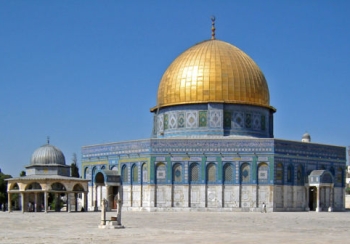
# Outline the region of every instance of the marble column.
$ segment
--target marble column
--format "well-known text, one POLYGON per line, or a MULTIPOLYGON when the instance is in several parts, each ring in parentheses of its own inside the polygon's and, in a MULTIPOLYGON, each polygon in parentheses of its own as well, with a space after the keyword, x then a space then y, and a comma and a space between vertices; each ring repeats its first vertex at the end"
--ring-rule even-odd
POLYGON ((316 196, 317 196, 316 198, 317 202, 316 206, 316 210, 314 211, 318 212, 322 211, 320 209, 320 199, 321 187, 319 186, 320 187, 316 187, 316 196))
POLYGON ((74 197, 75 211, 76 213, 78 210, 78 194, 76 193, 74 193, 74 197))
POLYGON ((10 213, 12 211, 11 200, 11 193, 8 193, 8 212, 10 213))
POLYGON ((67 192, 66 194, 67 196, 67 203, 66 201, 67 212, 71 212, 71 208, 70 197, 70 193, 67 192))
POLYGON ((117 203, 117 219, 118 225, 122 225, 121 221, 122 217, 121 215, 122 213, 123 197, 123 187, 121 186, 119 187, 118 188, 118 195, 119 195, 117 203))
POLYGON ((98 206, 97 191, 98 187, 99 186, 95 185, 95 200, 94 207, 94 211, 98 211, 98 206))
POLYGON ((25 211, 25 203, 24 194, 25 193, 21 192, 21 210, 23 214, 25 211))
POLYGON ((38 212, 38 194, 36 191, 34 194, 34 203, 33 210, 34 212, 38 212))
POLYGON ((46 210, 44 210, 46 214, 48 211, 48 192, 45 191, 44 194, 44 209, 46 210))
POLYGON ((333 210, 333 186, 330 186, 329 199, 329 204, 330 202, 328 210, 330 212, 334 211, 333 210))
POLYGON ((84 192, 84 211, 86 211, 87 213, 88 209, 88 192, 84 192))
POLYGON ((111 211, 113 203, 113 194, 110 193, 110 191, 111 187, 107 185, 106 186, 107 203, 107 211, 111 211))

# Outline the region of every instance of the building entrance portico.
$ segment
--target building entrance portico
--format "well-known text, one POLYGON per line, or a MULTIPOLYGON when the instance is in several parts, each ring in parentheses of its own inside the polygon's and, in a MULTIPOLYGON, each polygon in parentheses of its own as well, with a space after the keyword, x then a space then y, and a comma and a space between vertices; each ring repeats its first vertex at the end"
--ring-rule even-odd
POLYGON ((117 202, 119 198, 122 199, 122 195, 121 178, 117 171, 103 169, 95 172, 94 178, 94 188, 95 192, 94 207, 94 211, 98 211, 100 204, 99 204, 103 199, 107 199, 107 211, 111 211, 113 209, 117 209, 117 202))
POLYGON ((314 211, 318 212, 325 211, 333 211, 334 193, 334 182, 332 174, 326 170, 313 170, 308 177, 309 182, 307 185, 309 197, 309 207, 310 211, 314 211))

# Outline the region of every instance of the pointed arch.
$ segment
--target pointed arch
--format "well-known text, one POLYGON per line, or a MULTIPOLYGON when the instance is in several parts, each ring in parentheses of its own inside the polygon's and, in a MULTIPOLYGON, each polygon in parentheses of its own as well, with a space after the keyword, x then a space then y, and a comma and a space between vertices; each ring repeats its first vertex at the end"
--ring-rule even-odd
POLYGON ((31 182, 33 183, 28 184, 25 189, 26 190, 41 190, 42 188, 40 184, 41 183, 35 182, 31 182))
POLYGON ((139 182, 138 177, 138 166, 137 164, 133 164, 131 170, 131 183, 134 184, 138 183, 139 182))
POLYGON ((286 183, 293 183, 293 167, 290 163, 287 167, 287 172, 286 183))
POLYGON ((276 183, 282 184, 284 180, 284 171, 283 164, 281 163, 277 163, 276 167, 276 171, 275 178, 276 183))
POLYGON ((200 179, 200 168, 198 163, 192 163, 190 166, 190 171, 189 178, 190 184, 197 183, 199 183, 200 179))
POLYGON ((258 184, 266 184, 268 183, 269 175, 269 171, 268 164, 264 162, 263 163, 259 163, 258 168, 257 180, 258 184))
POLYGON ((234 182, 234 168, 232 164, 233 163, 226 163, 223 168, 223 183, 226 184, 233 184, 234 182))
POLYGON ((305 181, 304 169, 303 165, 299 164, 297 168, 297 173, 296 178, 298 186, 299 185, 303 185, 305 181))
POLYGON ((122 167, 122 180, 123 184, 128 184, 129 182, 128 172, 128 168, 126 164, 125 163, 122 167))
POLYGON ((250 183, 251 179, 251 168, 249 163, 243 163, 240 168, 240 183, 250 183))
POLYGON ((181 183, 183 181, 183 177, 182 166, 180 163, 177 163, 173 165, 173 167, 172 174, 173 172, 172 179, 173 183, 181 183))
POLYGON ((165 163, 161 162, 156 165, 156 183, 158 184, 162 183, 166 183, 167 176, 166 173, 166 167, 165 163))
POLYGON ((209 163, 207 166, 206 174, 207 178, 206 176, 206 182, 209 183, 215 183, 217 178, 217 172, 216 165, 213 163, 209 163))

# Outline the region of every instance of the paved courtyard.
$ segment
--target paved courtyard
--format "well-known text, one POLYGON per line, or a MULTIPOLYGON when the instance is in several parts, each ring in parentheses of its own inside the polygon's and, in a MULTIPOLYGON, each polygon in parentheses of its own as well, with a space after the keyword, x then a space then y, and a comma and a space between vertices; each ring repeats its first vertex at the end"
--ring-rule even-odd
MULTIPOLYGON (((4 244, 9 243, 59 243, 63 244, 70 243, 347 243, 350 239, 350 212, 334 213, 323 212, 319 213, 311 212, 271 213, 253 213, 195 212, 123 212, 123 221, 124 229, 98 229, 100 218, 100 213, 93 212, 83 213, 23 213, 17 212, 9 213, 0 211, 0 243, 4 244)), ((108 212, 107 217, 113 216, 113 212, 108 212)))

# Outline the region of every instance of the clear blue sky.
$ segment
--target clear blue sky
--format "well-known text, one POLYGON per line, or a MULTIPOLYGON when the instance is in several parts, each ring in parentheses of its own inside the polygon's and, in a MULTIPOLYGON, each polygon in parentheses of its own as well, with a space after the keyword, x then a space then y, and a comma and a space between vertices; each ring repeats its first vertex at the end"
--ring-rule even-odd
POLYGON ((156 104, 157 87, 164 71, 179 54, 196 43, 211 38, 211 14, 216 16, 216 38, 237 46, 253 58, 265 74, 269 87, 272 106, 278 108, 275 117, 275 137, 299 141, 303 133, 310 132, 313 142, 346 146, 350 145, 350 84, 350 1, 295 0, 273 1, 250 0, 246 1, 188 1, 184 0, 170 1, 92 1, 84 0, 67 1, 21 0, 11 1, 0 0, 0 167, 3 172, 16 176, 29 164, 31 156, 35 149, 46 143, 46 137, 50 136, 52 144, 61 149, 66 157, 67 164, 71 163, 72 154, 77 153, 80 162, 81 147, 85 145, 149 138, 152 130, 152 115, 148 110, 156 104))

